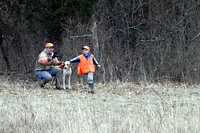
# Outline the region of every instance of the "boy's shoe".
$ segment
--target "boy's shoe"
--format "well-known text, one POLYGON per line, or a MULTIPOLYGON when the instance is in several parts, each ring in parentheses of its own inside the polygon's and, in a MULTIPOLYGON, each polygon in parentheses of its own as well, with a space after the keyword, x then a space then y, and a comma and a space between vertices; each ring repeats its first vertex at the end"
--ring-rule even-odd
POLYGON ((90 91, 87 92, 93 94, 95 93, 94 90, 90 90, 90 91))
POLYGON ((94 89, 88 88, 87 91, 89 93, 94 94, 95 93, 94 89))

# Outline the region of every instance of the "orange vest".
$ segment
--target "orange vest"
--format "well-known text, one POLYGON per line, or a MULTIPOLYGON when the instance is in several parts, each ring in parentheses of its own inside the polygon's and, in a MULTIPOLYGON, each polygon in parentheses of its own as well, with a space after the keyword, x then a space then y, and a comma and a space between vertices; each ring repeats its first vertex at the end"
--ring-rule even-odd
POLYGON ((90 72, 94 73, 95 71, 95 67, 93 62, 93 58, 94 58, 92 54, 87 61, 86 57, 83 55, 84 54, 80 55, 79 54, 80 61, 78 65, 78 72, 79 76, 81 74, 88 74, 86 73, 90 72))

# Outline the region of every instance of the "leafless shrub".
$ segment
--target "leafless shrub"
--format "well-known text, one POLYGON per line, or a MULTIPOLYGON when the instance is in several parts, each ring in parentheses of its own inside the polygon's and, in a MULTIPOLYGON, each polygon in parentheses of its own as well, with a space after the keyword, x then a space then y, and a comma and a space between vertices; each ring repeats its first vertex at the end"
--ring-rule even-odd
MULTIPOLYGON (((66 17, 66 21, 62 23, 62 42, 52 42, 56 44, 56 50, 60 52, 62 56, 61 60, 68 60, 71 58, 80 54, 80 47, 89 43, 91 44, 92 51, 99 61, 103 68, 97 71, 96 76, 96 81, 108 82, 117 80, 124 81, 138 81, 142 80, 147 81, 157 81, 162 79, 165 77, 172 81, 179 82, 198 83, 199 81, 199 45, 199 10, 198 12, 199 3, 192 1, 183 1, 185 2, 173 1, 145 0, 100 0, 96 6, 96 12, 91 20, 88 24, 81 24, 78 17, 76 21, 66 17), (95 23, 97 27, 94 28, 95 23)), ((43 35, 44 31, 38 27, 38 31, 34 34, 27 30, 26 20, 24 19, 23 12, 24 14, 23 6, 15 1, 8 6, 3 2, 5 10, 2 10, 1 27, 1 50, 1 70, 10 69, 7 71, 17 71, 20 73, 30 73, 33 71, 36 57, 42 49, 47 40, 47 38, 43 35)), ((76 70, 76 66, 74 66, 74 70, 76 70)), ((75 78, 78 76, 74 74, 75 78)))

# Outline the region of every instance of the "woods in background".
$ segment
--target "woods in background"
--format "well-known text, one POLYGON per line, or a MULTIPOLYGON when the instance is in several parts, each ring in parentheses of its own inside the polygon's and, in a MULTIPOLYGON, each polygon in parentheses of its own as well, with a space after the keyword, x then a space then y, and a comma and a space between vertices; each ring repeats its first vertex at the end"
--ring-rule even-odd
POLYGON ((86 44, 90 43, 91 51, 95 54, 97 59, 101 62, 102 68, 96 75, 96 79, 103 82, 119 80, 126 81, 159 81, 166 80, 183 82, 200 83, 200 32, 200 4, 198 0, 188 1, 168 0, 164 1, 154 0, 101 0, 97 1, 91 0, 61 0, 46 0, 42 2, 29 0, 6 0, 0 2, 1 17, 0 20, 0 71, 23 73, 24 74, 32 74, 37 56, 48 40, 57 44, 56 47, 62 56, 61 60, 68 60, 80 53, 79 48, 86 44))

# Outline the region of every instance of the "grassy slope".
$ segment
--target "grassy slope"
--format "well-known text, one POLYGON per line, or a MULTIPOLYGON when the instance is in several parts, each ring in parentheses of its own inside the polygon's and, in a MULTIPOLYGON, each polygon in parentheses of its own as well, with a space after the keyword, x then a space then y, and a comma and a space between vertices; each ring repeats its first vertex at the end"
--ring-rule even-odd
POLYGON ((188 86, 183 84, 179 85, 169 83, 163 84, 143 83, 139 84, 129 83, 120 83, 96 84, 96 94, 87 94, 83 92, 84 86, 72 84, 75 90, 71 90, 63 91, 53 90, 51 86, 47 87, 49 89, 40 89, 37 84, 33 83, 17 82, 12 82, 1 78, 0 81, 0 132, 19 133, 31 132, 38 133, 100 133, 200 133, 200 93, 198 85, 188 86))

